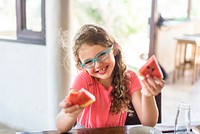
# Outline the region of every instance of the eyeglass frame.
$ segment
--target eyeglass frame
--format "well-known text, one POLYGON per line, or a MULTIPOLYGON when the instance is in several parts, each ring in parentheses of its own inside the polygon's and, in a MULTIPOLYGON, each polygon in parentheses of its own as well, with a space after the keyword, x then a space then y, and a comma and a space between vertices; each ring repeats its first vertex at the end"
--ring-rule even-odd
POLYGON ((101 62, 105 61, 108 57, 109 52, 112 50, 113 46, 112 44, 112 46, 107 49, 108 50, 103 51, 98 54, 92 59, 88 59, 83 62, 85 63, 81 63, 80 61, 80 66, 84 68, 88 68, 87 69, 91 68, 95 66, 96 62, 101 62), (103 53, 107 54, 106 55, 106 57, 104 59, 100 60, 98 60, 98 57, 103 53), (86 66, 85 65, 86 61, 87 63, 88 61, 92 61, 94 63, 92 65, 88 67, 86 66))

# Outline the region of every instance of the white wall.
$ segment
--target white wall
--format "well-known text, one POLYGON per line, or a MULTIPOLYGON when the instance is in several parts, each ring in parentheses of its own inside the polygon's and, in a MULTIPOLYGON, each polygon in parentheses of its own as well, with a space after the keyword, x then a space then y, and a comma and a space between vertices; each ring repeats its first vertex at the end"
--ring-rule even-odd
POLYGON ((47 118, 45 115, 44 110, 48 108, 46 104, 47 102, 47 97, 45 97, 47 93, 46 66, 47 55, 46 54, 46 48, 45 46, 21 44, 16 43, 0 42, 0 122, 7 124, 14 127, 31 129, 40 126, 41 128, 45 127, 45 121, 47 118), (40 119, 44 122, 37 122, 33 120, 40 119))
MULTIPOLYGON (((18 43, 10 42, 0 41, 0 123, 2 123, 15 128, 27 131, 35 131, 40 130, 55 129, 55 119, 59 109, 58 103, 66 94, 66 90, 69 85, 70 81, 70 72, 65 70, 63 66, 62 67, 63 52, 59 44, 58 31, 61 27, 64 31, 69 29, 69 0, 64 0, 60 1, 54 0, 47 0, 46 3, 46 37, 47 45, 38 45, 18 43)), ((71 56, 69 59, 65 59, 70 61, 71 56)))

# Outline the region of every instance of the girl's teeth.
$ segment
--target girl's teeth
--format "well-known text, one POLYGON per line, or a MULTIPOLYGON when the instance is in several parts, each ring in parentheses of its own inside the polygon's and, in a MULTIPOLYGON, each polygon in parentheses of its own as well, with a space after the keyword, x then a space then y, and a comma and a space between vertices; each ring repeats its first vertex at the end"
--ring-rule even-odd
POLYGON ((107 68, 101 68, 103 69, 99 70, 99 72, 103 71, 107 68))
POLYGON ((105 68, 101 69, 104 70, 105 70, 105 68))

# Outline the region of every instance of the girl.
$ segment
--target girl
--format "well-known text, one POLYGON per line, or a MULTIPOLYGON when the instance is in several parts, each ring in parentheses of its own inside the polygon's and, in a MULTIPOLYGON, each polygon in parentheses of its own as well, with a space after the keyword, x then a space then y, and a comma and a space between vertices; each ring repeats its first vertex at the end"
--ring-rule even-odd
POLYGON ((80 127, 92 128, 99 127, 124 126, 126 120, 128 108, 129 103, 132 102, 133 105, 142 125, 149 126, 153 126, 157 123, 158 117, 158 111, 157 106, 155 100, 155 96, 159 94, 164 85, 165 82, 161 79, 147 75, 141 82, 135 72, 128 70, 122 60, 122 56, 121 51, 119 46, 112 36, 108 33, 102 28, 98 26, 89 24, 90 25, 84 25, 78 32, 75 37, 75 40, 73 48, 73 52, 75 56, 77 68, 81 70, 76 77, 71 87, 71 91, 75 90, 79 90, 83 88, 89 91, 96 97, 96 101, 90 105, 84 108, 82 108, 77 105, 72 105, 71 102, 61 101, 59 105, 62 108, 56 119, 56 123, 57 129, 62 132, 66 132, 70 130, 75 124, 80 127))

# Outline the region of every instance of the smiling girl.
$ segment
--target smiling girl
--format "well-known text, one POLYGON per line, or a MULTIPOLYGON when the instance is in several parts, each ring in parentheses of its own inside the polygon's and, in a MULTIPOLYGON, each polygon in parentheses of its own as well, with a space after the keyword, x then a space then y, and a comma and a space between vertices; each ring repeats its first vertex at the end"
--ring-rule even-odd
POLYGON ((58 130, 62 132, 67 132, 76 124, 77 127, 95 128, 98 127, 124 126, 126 120, 129 102, 130 103, 131 101, 142 125, 149 126, 153 126, 157 123, 158 117, 158 111, 155 99, 155 96, 159 94, 165 83, 164 80, 148 75, 141 80, 139 78, 134 71, 127 69, 127 68, 122 59, 122 55, 120 47, 113 37, 101 27, 96 25, 89 24, 81 27, 77 33, 74 40, 73 52, 75 57, 76 63, 77 68, 81 71, 75 78, 70 88, 70 91, 79 90, 82 88, 86 89, 96 97, 96 101, 90 105, 82 109, 79 105, 74 105, 70 102, 65 99, 59 103, 61 110, 56 119, 56 125, 58 130))

